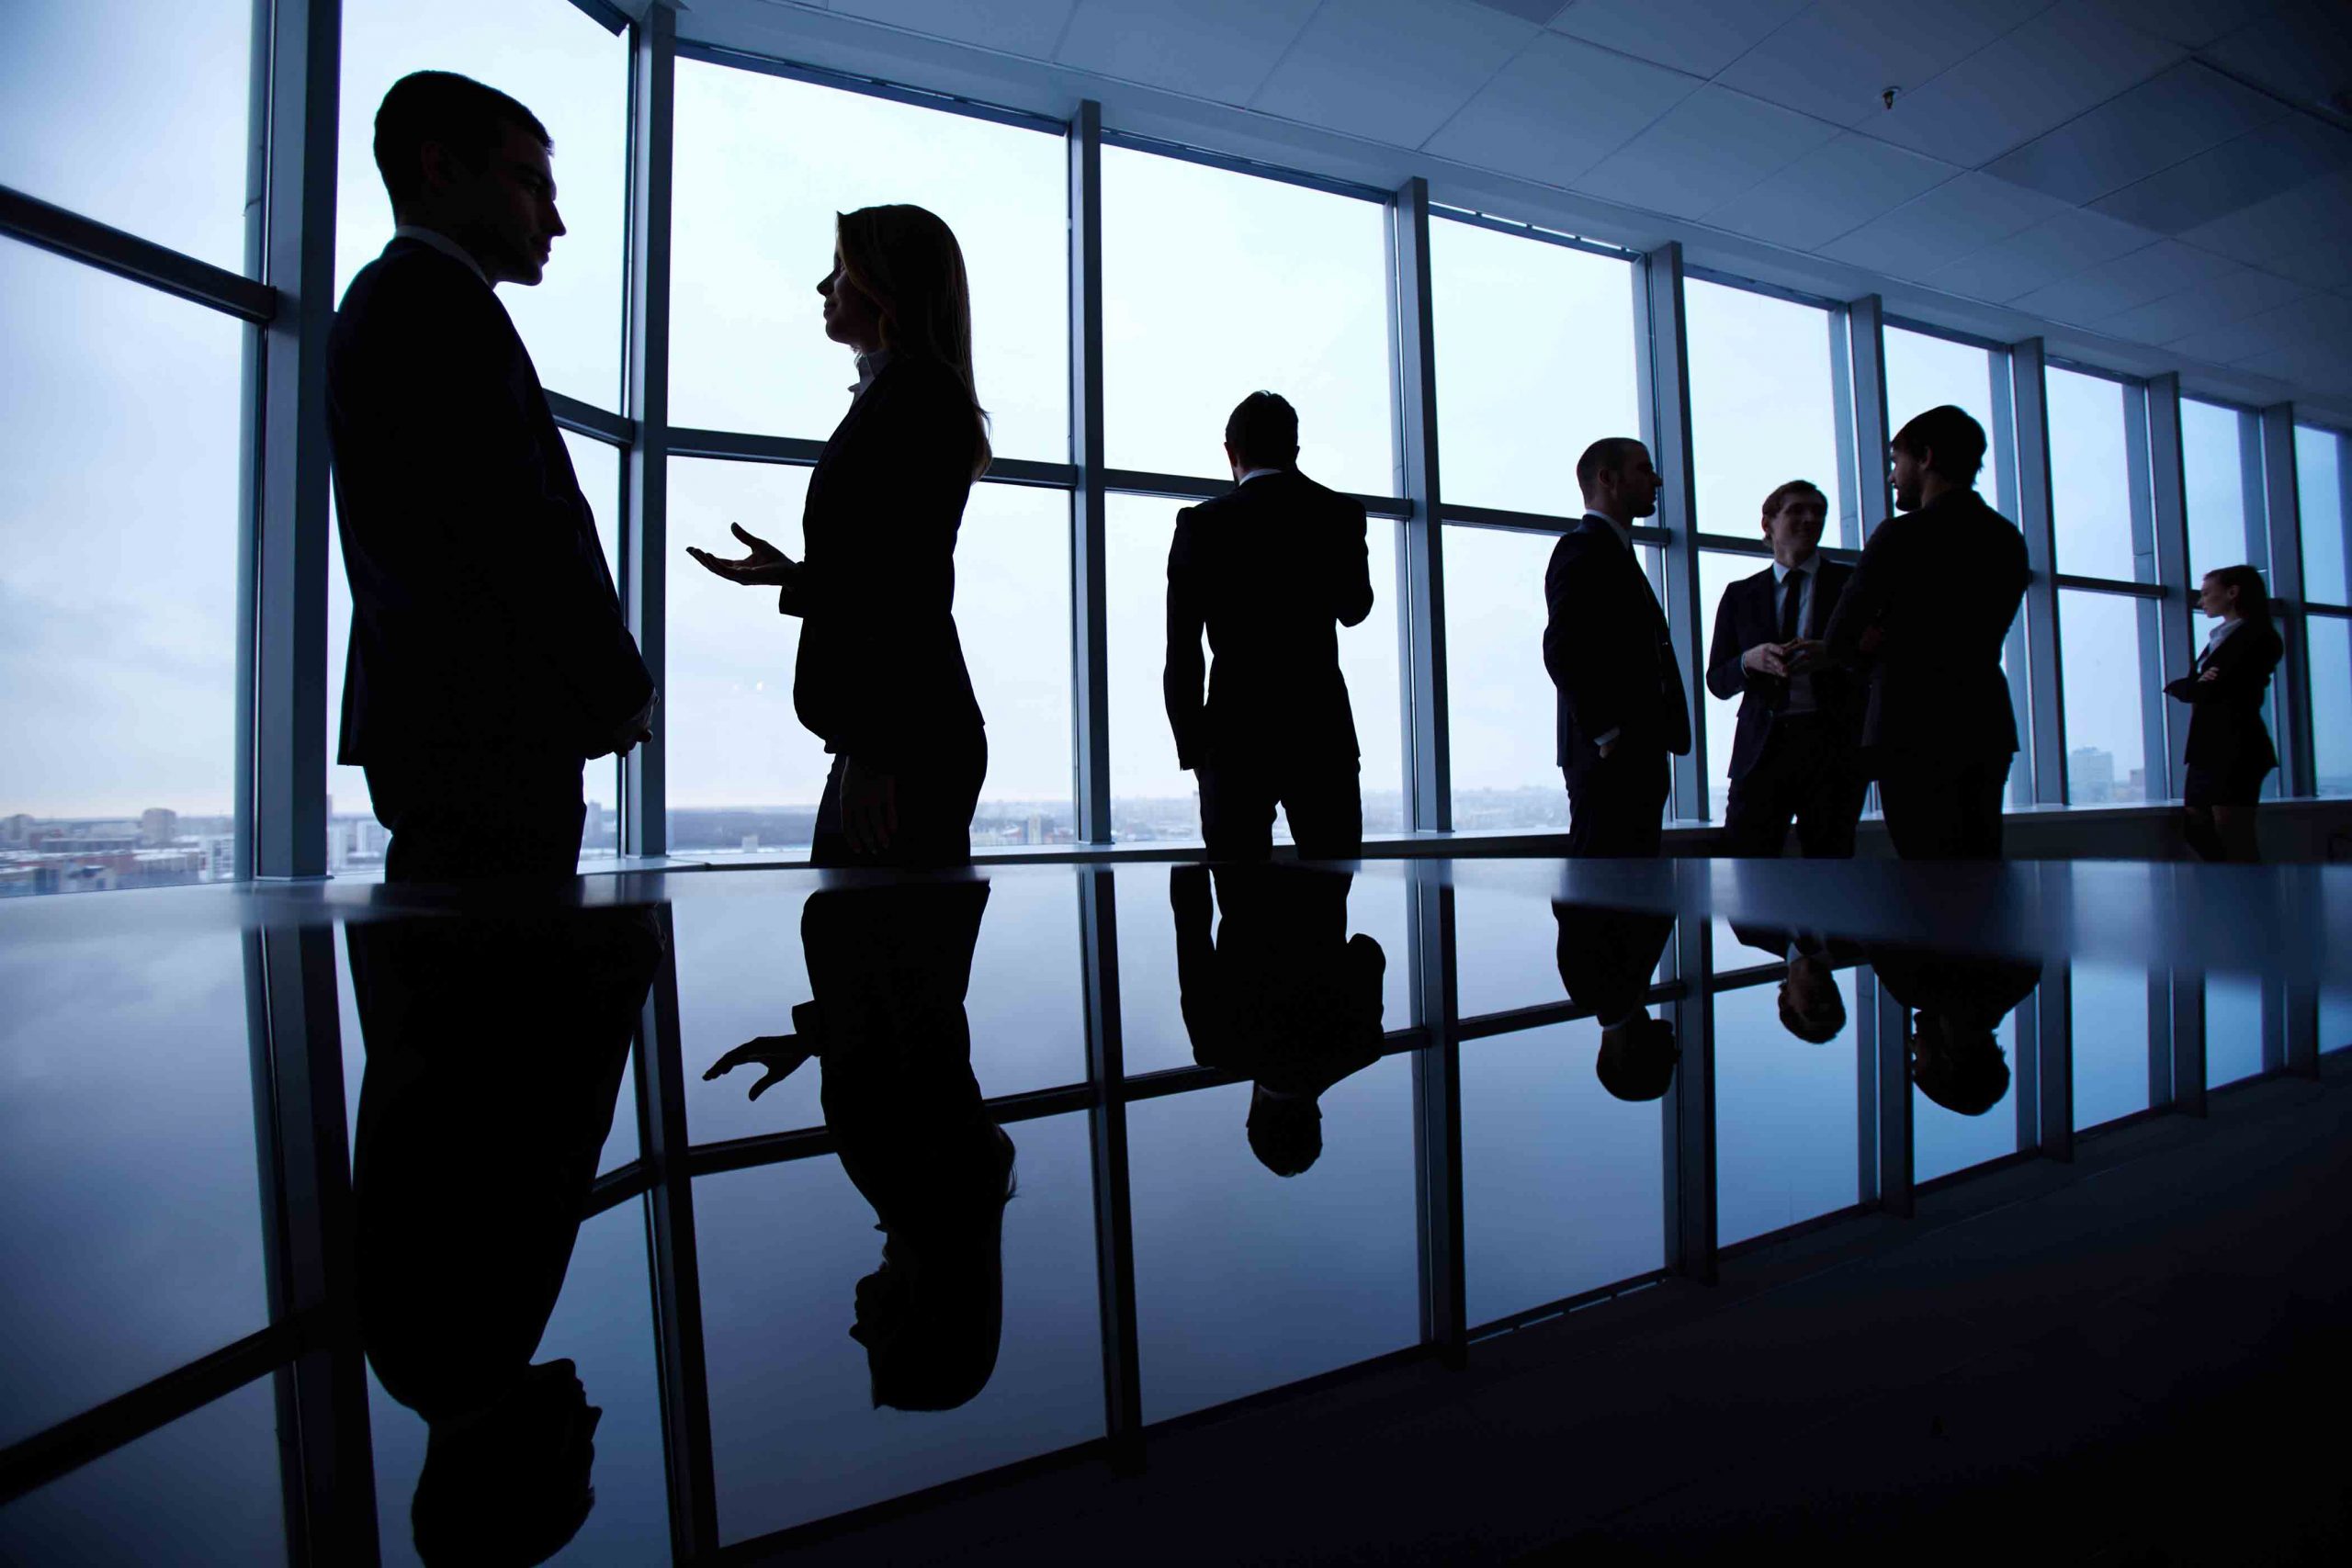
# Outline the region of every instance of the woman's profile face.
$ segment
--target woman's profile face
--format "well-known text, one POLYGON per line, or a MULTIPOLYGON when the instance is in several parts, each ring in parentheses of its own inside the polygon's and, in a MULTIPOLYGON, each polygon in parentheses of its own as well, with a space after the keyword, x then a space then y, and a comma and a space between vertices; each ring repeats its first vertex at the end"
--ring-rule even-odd
POLYGON ((2236 587, 2223 585, 2216 575, 2209 574, 2201 581, 2199 604, 2200 611, 2210 617, 2222 618, 2234 610, 2238 594, 2236 587))
POLYGON ((836 249, 832 269, 816 287, 823 299, 823 323, 828 337, 863 353, 881 348, 881 311, 877 303, 848 276, 836 249))

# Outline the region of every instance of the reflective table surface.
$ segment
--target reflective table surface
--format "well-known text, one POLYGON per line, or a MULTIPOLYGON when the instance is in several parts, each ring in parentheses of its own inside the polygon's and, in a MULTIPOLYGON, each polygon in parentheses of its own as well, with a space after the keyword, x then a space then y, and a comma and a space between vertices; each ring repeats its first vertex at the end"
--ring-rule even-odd
POLYGON ((637 874, 460 897, 352 884, 117 894, 0 905, 0 1149, 9 1200, 0 1211, 0 1561, 659 1562, 766 1544, 1019 1462, 1143 1463, 1155 1426, 1384 1357, 1472 1357, 1480 1335, 1679 1273, 1709 1278, 1720 1253, 1866 1208, 1905 1215, 1919 1185, 2066 1148, 2078 1133, 2148 1112, 2201 1109, 2207 1091, 2352 1045, 2352 870, 2091 863, 1933 868, 1888 863, 1389 862, 1344 870, 1078 863, 901 880, 775 871, 637 874))

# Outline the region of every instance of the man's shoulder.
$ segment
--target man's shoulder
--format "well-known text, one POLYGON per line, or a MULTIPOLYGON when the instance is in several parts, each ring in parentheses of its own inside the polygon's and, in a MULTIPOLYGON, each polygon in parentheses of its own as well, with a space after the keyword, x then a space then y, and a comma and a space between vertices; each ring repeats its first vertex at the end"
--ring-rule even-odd
POLYGON ((458 261, 421 243, 396 242, 360 269, 345 293, 337 313, 338 323, 346 333, 383 327, 402 333, 432 325, 460 326, 503 314, 492 292, 458 261))

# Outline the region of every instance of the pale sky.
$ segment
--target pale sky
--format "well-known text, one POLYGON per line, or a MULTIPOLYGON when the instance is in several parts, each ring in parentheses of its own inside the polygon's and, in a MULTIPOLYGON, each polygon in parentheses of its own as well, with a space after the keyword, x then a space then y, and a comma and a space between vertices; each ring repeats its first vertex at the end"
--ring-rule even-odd
MULTIPOLYGON (((9 243, 0 243, 0 351, 16 372, 0 391, 0 663, 15 745, 0 757, 0 813, 224 812, 231 795, 240 328, 228 318, 9 243)), ((678 67, 672 383, 673 423, 822 439, 846 406, 850 356, 822 336, 814 284, 829 264, 833 212, 877 201, 921 202, 956 229, 973 279, 978 381, 1001 457, 1067 459, 1066 160, 1059 137, 690 61, 678 67)), ((1114 148, 1104 152, 1107 455, 1112 465, 1219 477, 1222 420, 1240 395, 1268 386, 1300 408, 1305 470, 1343 490, 1394 492, 1385 212, 1375 204, 1114 148)), ((234 268, 242 263, 247 1, 25 0, 0 62, 0 180, 234 268)), ((522 98, 549 127, 566 224, 544 285, 500 291, 549 388, 619 406, 627 46, 560 0, 346 0, 338 186, 337 288, 381 247, 391 220, 368 150, 374 107, 397 76, 428 65, 469 73, 522 98)), ((1623 262, 1439 219, 1432 240, 1442 493, 1458 503, 1576 514, 1575 456, 1600 435, 1636 434, 1632 269, 1623 262)), ((703 574, 683 547, 726 546, 732 520, 797 551, 800 469, 680 460, 671 467, 669 660, 662 712, 674 806, 813 803, 825 759, 790 714, 795 626, 767 598, 703 574)), ((1069 800, 1069 502, 1060 493, 985 484, 975 491, 959 548, 958 622, 990 730, 989 800, 1069 800)), ((1747 536, 1764 491, 1800 474, 1838 494, 1826 313, 1693 280, 1688 293, 1700 527, 1747 536)), ((1555 791, 1551 687, 1539 660, 1545 538, 1450 526, 1444 543, 1455 785, 1555 791)), ((1159 698, 1161 575, 1174 502, 1118 497, 1109 517, 1114 795, 1184 797, 1159 698)), ((2114 384, 2053 370, 2050 396, 2063 569, 2130 576, 2121 397, 2114 384)), ((1373 520, 1374 615, 1340 637, 1372 793, 1401 787, 1394 523, 1373 520)), ((2067 602, 2070 740, 2137 754, 2136 643, 2104 627, 2124 607, 2067 602)), ((1889 332, 1891 416, 1948 400, 1990 416, 1981 351, 1889 332)), ((2199 567, 2212 538, 2242 537, 2231 417, 2189 404, 2188 472, 2199 567)), ((570 444, 610 548, 619 470, 608 447, 570 444)), ((331 730, 348 612, 338 560, 332 574, 331 730)), ((1709 558, 1701 574, 1708 624, 1721 587, 1756 564, 1709 558)), ((333 771, 337 810, 365 802, 356 772, 333 771)), ((610 773, 591 773, 589 795, 610 802, 610 773)))

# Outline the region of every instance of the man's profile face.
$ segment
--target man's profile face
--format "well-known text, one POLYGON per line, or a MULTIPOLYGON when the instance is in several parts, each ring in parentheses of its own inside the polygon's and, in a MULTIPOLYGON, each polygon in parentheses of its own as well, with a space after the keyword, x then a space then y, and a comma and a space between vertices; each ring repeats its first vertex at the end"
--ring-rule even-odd
POLYGON ((426 156, 427 179, 441 186, 464 233, 458 235, 492 281, 534 286, 541 281, 554 239, 567 232, 556 206, 556 186, 548 150, 529 132, 519 126, 506 125, 500 141, 477 171, 438 145, 427 144, 426 156))
POLYGON ((1762 518, 1762 529, 1777 558, 1782 558, 1791 565, 1801 564, 1815 553, 1826 525, 1826 501, 1818 493, 1809 491, 1795 491, 1785 496, 1780 510, 1762 518))
POLYGON ((1916 456, 1899 447, 1890 447, 1890 479, 1894 488, 1897 509, 1905 512, 1917 510, 1921 504, 1925 477, 1928 470, 1928 457, 1916 456))
POLYGON ((1627 519, 1654 515, 1662 483, 1645 446, 1637 446, 1623 460, 1613 479, 1604 478, 1603 484, 1612 486, 1614 498, 1627 519))

